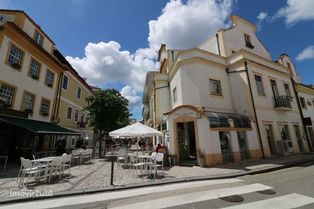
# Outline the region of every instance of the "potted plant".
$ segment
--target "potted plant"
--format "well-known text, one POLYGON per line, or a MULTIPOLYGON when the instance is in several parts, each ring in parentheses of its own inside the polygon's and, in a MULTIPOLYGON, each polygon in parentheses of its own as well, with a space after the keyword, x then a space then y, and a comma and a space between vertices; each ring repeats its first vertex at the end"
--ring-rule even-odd
POLYGON ((175 154, 170 154, 170 157, 171 165, 175 166, 177 163, 177 155, 175 154))
POLYGON ((19 63, 13 62, 15 63, 11 63, 11 66, 15 69, 20 69, 21 65, 19 63))
POLYGON ((33 110, 31 109, 26 109, 23 111, 29 115, 33 114, 33 110))
POLYGON ((200 167, 204 167, 205 165, 204 154, 199 148, 197 151, 197 156, 198 162, 200 167))
POLYGON ((44 116, 48 116, 49 115, 48 112, 41 112, 41 115, 44 116))
POLYGON ((32 78, 37 80, 39 77, 38 75, 34 74, 31 75, 32 78))

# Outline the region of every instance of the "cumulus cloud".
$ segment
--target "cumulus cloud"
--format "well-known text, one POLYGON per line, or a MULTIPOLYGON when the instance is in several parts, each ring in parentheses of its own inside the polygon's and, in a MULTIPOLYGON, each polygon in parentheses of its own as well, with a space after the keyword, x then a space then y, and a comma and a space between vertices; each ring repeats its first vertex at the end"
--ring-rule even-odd
POLYGON ((160 43, 166 43, 171 48, 182 49, 194 47, 205 41, 207 37, 220 28, 225 27, 227 19, 231 12, 232 8, 232 0, 226 0, 219 1, 211 0, 189 0, 185 5, 181 0, 173 1, 168 2, 163 10, 161 15, 155 20, 149 21, 149 35, 148 40, 151 47, 156 48, 160 47, 160 43))
POLYGON ((136 106, 141 104, 141 97, 136 95, 136 91, 130 86, 128 85, 124 87, 123 87, 121 91, 120 90, 121 95, 127 99, 128 99, 129 103, 129 110, 132 111, 135 107, 136 106))
POLYGON ((312 0, 287 0, 287 5, 284 7, 279 9, 275 15, 274 18, 285 18, 285 21, 288 26, 295 24, 300 21, 310 20, 314 20, 314 1, 312 0))
POLYGON ((264 20, 268 17, 268 13, 266 12, 260 12, 258 16, 257 17, 258 21, 256 25, 257 25, 258 30, 261 30, 262 24, 264 20))
POLYGON ((158 64, 152 60, 152 54, 147 50, 139 49, 133 54, 125 50, 121 50, 120 44, 114 41, 109 41, 111 42, 88 43, 85 49, 85 57, 81 58, 68 56, 66 58, 82 77, 86 77, 89 83, 94 85, 111 84, 119 82, 128 85, 130 85, 137 90, 142 90, 145 79, 146 71, 156 70, 158 68, 158 64))
POLYGON ((232 0, 190 0, 183 2, 180 0, 170 0, 163 9, 159 17, 154 20, 149 21, 148 47, 139 49, 132 53, 126 50, 122 50, 120 44, 116 41, 93 43, 88 43, 85 48, 85 57, 75 57, 67 56, 66 58, 82 77, 86 77, 90 84, 101 86, 105 84, 113 84, 117 82, 124 84, 126 89, 132 89, 133 96, 142 95, 146 74, 149 71, 158 70, 159 64, 156 60, 158 50, 162 42, 166 44, 168 48, 183 49, 195 47, 206 40, 211 34, 221 28, 225 27, 228 23, 228 18, 232 10, 232 0))
POLYGON ((301 61, 305 60, 314 59, 314 45, 310 45, 297 55, 296 60, 301 61))

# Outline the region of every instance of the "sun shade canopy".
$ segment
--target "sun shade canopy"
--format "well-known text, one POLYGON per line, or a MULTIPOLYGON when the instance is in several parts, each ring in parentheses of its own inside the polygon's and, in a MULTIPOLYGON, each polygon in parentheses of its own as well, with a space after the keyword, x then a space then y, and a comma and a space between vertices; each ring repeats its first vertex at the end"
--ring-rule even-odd
POLYGON ((208 112, 207 115, 210 124, 210 128, 222 128, 220 127, 227 128, 233 127, 236 128, 251 128, 251 124, 249 119, 247 116, 234 113, 224 113, 212 112, 208 112))
POLYGON ((140 123, 134 123, 136 124, 129 125, 125 127, 109 132, 109 135, 115 138, 124 137, 131 137, 129 138, 136 137, 148 137, 157 136, 161 136, 165 135, 163 133, 152 128, 147 126, 140 123))
POLYGON ((23 118, 5 115, 0 115, 0 122, 8 123, 9 124, 22 128, 26 129, 36 134, 40 135, 80 135, 80 133, 75 132, 71 130, 61 127, 53 123, 46 122, 34 120, 23 118))

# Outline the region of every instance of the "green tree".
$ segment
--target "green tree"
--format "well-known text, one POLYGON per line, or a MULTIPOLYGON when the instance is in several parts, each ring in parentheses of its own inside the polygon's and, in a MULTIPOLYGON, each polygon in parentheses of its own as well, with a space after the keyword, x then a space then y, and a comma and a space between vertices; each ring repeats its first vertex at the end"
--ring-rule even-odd
MULTIPOLYGON (((95 129, 99 131, 101 138, 99 139, 100 143, 100 151, 101 150, 102 136, 105 140, 108 136, 109 132, 122 127, 128 125, 129 119, 130 114, 128 108, 128 100, 120 94, 117 90, 113 89, 107 89, 105 90, 101 90, 95 93, 94 95, 87 97, 88 106, 85 108, 89 113, 92 123, 95 129)), ((99 154, 101 158, 101 151, 99 154)))

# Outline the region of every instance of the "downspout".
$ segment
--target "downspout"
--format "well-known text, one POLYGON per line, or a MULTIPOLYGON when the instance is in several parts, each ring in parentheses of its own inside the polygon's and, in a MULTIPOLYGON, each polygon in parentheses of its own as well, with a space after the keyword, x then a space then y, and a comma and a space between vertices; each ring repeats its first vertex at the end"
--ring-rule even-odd
POLYGON ((254 115, 256 123, 258 135, 261 148, 262 154, 262 158, 266 158, 265 157, 263 146, 261 134, 259 125, 256 111, 254 98, 253 95, 252 88, 249 76, 249 74, 246 60, 244 63, 245 67, 246 74, 248 82, 251 98, 252 105, 253 107, 254 115))
POLYGON ((51 122, 54 123, 56 122, 57 114, 57 110, 56 112, 58 105, 59 107, 60 99, 59 101, 60 95, 59 96, 60 82, 60 78, 63 73, 60 73, 59 76, 57 86, 55 97, 55 104, 53 110, 52 119, 51 117, 51 122))
POLYGON ((221 56, 220 46, 218 33, 216 33, 216 39, 218 51, 219 56, 221 56))
POLYGON ((305 124, 304 117, 301 106, 299 99, 299 97, 298 93, 295 88, 295 82, 291 76, 291 80, 293 88, 294 94, 295 94, 298 108, 301 118, 303 127, 305 134, 306 138, 310 151, 313 151, 313 146, 312 148, 311 144, 309 140, 309 137, 307 132, 305 124))
POLYGON ((59 91, 58 94, 58 98, 57 105, 58 103, 56 114, 57 119, 59 115, 60 102, 61 98, 61 88, 62 82, 61 81, 63 77, 63 73, 60 73, 58 84, 59 89, 57 90, 59 91))

